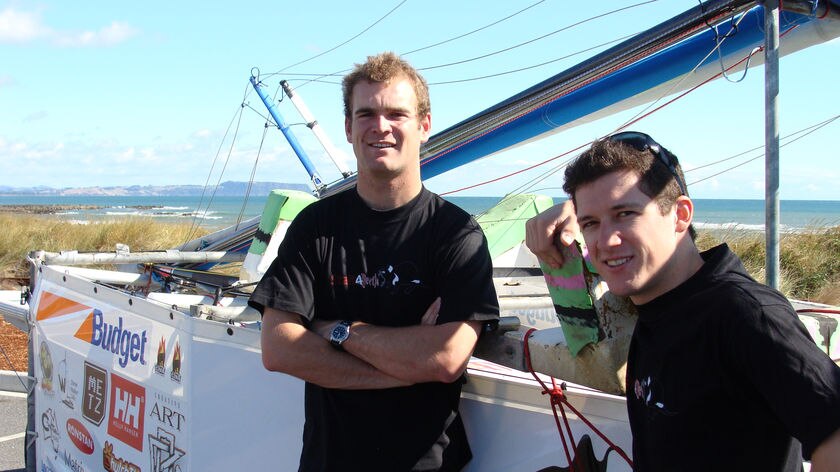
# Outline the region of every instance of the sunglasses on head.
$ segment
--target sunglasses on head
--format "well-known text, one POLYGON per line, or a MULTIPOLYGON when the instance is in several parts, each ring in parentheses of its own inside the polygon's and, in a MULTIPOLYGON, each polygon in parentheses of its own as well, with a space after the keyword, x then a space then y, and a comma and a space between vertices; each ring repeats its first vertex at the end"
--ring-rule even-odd
POLYGON ((639 132, 628 131, 614 134, 606 138, 611 142, 616 142, 626 144, 631 146, 638 151, 645 151, 650 150, 659 161, 666 166, 676 181, 680 189, 682 195, 688 195, 685 184, 678 174, 675 161, 665 149, 647 134, 639 132))

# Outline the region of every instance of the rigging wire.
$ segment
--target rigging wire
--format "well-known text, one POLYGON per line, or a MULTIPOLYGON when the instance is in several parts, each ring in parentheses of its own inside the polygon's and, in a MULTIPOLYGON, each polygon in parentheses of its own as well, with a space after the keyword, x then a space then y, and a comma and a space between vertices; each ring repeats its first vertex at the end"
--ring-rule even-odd
MULTIPOLYGON (((750 61, 754 53, 760 51, 759 46, 753 49, 746 62, 743 73, 740 78, 736 80, 730 79, 725 67, 722 54, 720 47, 718 47, 717 55, 723 77, 730 83, 738 83, 745 79, 750 65, 750 61)), ((718 31, 717 27, 710 24, 705 18, 704 22, 708 28, 712 31, 715 37, 715 43, 720 45, 721 40, 735 35, 738 31, 738 23, 735 23, 733 28, 721 38, 718 31)), ((698 0, 701 12, 705 13, 705 5, 702 0, 698 0)))
POLYGON ((235 228, 238 228, 242 220, 252 189, 260 157, 270 124, 267 120, 265 124, 257 154, 253 164, 242 206, 236 220, 235 228))
MULTIPOLYGON (((793 143, 815 132, 836 120, 840 115, 838 115, 817 125, 811 126, 809 130, 798 136, 779 146, 781 148, 793 143)), ((747 164, 765 156, 766 154, 762 153, 736 165, 730 167, 721 171, 692 182, 691 185, 713 178, 747 164)), ((791 136, 803 132, 803 130, 801 130, 787 136, 791 136)), ((762 148, 765 146, 761 146, 758 148, 762 148)), ((745 152, 740 154, 745 154, 745 152)))
MULTIPOLYGON (((734 159, 748 153, 756 151, 764 148, 764 144, 723 159, 689 169, 683 169, 683 173, 687 173, 718 164, 734 159)), ((787 139, 793 136, 806 131, 824 126, 839 118, 840 118, 840 114, 821 122, 799 130, 785 136, 779 139, 787 139)))
POLYGON ((555 34, 568 30, 585 23, 617 13, 622 11, 658 1, 659 0, 648 0, 643 2, 626 6, 591 17, 585 19, 571 24, 551 32, 524 42, 519 43, 512 46, 474 57, 459 61, 443 64, 418 68, 419 71, 423 71, 458 65, 482 59, 505 52, 521 47, 546 38, 555 34))
MULTIPOLYGON (((238 230, 240 224, 246 208, 252 190, 258 164, 268 131, 270 126, 277 126, 273 119, 266 118, 261 139, 248 182, 245 195, 242 206, 236 220, 236 224, 234 226, 234 230, 238 230)), ((275 91, 273 98, 274 101, 278 101, 277 97, 279 94, 281 98, 279 101, 282 101, 283 96, 280 92, 280 87, 279 84, 275 91)))
MULTIPOLYGON (((200 214, 205 195, 208 188, 211 176, 221 153, 222 147, 238 114, 239 120, 237 123, 237 132, 239 127, 238 122, 241 122, 242 116, 243 104, 249 93, 247 84, 243 96, 242 103, 238 106, 236 111, 233 115, 220 142, 203 187, 200 199, 189 230, 185 243, 192 241, 200 225, 198 221, 198 215, 200 214)), ((204 212, 205 214, 209 210, 210 202, 204 212)), ((236 133, 232 139, 236 141, 236 133)))
MULTIPOLYGON (((203 214, 206 216, 219 188, 219 186, 229 163, 235 146, 236 138, 238 135, 243 113, 240 113, 236 125, 234 133, 234 139, 232 139, 224 164, 220 172, 216 183, 211 194, 206 208, 203 214)), ((238 222, 235 228, 234 226, 234 231, 238 229, 238 222)))
POLYGON ((327 50, 303 60, 280 69, 278 73, 299 65, 308 62, 333 51, 347 44, 365 33, 389 16, 409 0, 402 0, 401 2, 384 15, 355 35, 341 43, 327 50))
MULTIPOLYGON (((705 62, 715 51, 719 51, 724 42, 729 37, 728 34, 720 38, 721 40, 715 42, 715 46, 691 69, 691 71, 685 74, 676 82, 663 92, 653 101, 646 106, 622 125, 615 129, 612 134, 620 131, 661 108, 661 107, 654 108, 659 101, 670 94, 700 68, 705 62)), ((757 53, 762 48, 755 48, 747 55, 747 64, 754 53, 757 53)), ((742 14, 740 18, 734 23, 733 30, 747 16, 742 14)), ((702 82, 698 86, 709 82, 712 79, 702 82)), ((735 63, 730 69, 744 60, 744 59, 735 63)), ((697 86, 688 90, 691 91, 696 90, 697 86)), ((711 78, 716 78, 721 74, 717 74, 711 78)), ((685 94, 680 95, 680 97, 684 96, 685 94)))
POLYGON ((480 27, 473 30, 445 40, 412 50, 401 54, 401 56, 405 56, 428 49, 432 48, 451 42, 458 40, 496 25, 508 20, 544 2, 546 0, 540 0, 512 14, 488 24, 480 27))
MULTIPOLYGON (((409 55, 418 52, 436 47, 465 37, 501 23, 510 19, 528 10, 545 1, 546 0, 540 0, 506 17, 463 34, 429 45, 418 48, 401 54, 401 56, 409 55)), ((306 85, 311 82, 334 83, 320 80, 321 78, 335 76, 348 72, 351 69, 344 69, 342 70, 326 74, 305 74, 308 75, 314 75, 317 77, 301 84, 301 87, 306 85)))
POLYGON ((621 37, 596 45, 553 59, 540 63, 516 69, 504 71, 497 73, 480 76, 463 79, 459 79, 446 81, 434 82, 429 83, 429 85, 443 85, 481 80, 511 74, 528 70, 540 67, 563 60, 615 43, 619 42, 634 36, 639 33, 635 33, 621 37))
MULTIPOLYGON (((659 0, 649 0, 616 9, 587 18, 544 35, 518 44, 482 55, 451 63, 416 68, 418 71, 422 71, 451 66, 474 61, 502 53, 537 41, 560 32, 571 29, 582 24, 626 10, 634 8, 658 1, 659 0)), ((477 77, 438 82, 430 82, 429 85, 440 85, 481 80, 498 76, 511 74, 543 66, 555 62, 632 37, 631 34, 558 58, 530 66, 477 77)), ((428 49, 457 40, 510 19, 542 2, 537 2, 521 10, 501 19, 471 31, 437 43, 400 54, 406 55, 423 50, 428 49)), ((303 87, 310 82, 335 83, 319 80, 325 77, 334 77, 347 72, 351 69, 344 69, 336 72, 321 74, 300 74, 304 75, 312 75, 317 76, 303 83, 298 87, 303 87)))
MULTIPOLYGON (((717 77, 716 75, 679 95, 675 98, 652 110, 650 109, 688 78, 687 77, 703 64, 706 59, 717 49, 721 46, 722 40, 693 68, 691 72, 685 75, 657 98, 629 120, 612 132, 617 132, 653 113, 681 98, 717 77)), ((484 185, 501 180, 545 164, 576 150, 582 149, 590 143, 585 143, 575 148, 522 170, 507 174, 503 176, 441 194, 445 195, 454 193, 484 185)), ((561 164, 541 175, 532 185, 541 182, 561 169, 564 166, 561 164)), ((526 191, 530 186, 524 184, 516 190, 526 191)), ((743 61, 743 60, 736 63, 733 67, 743 61)), ((512 192, 507 195, 514 195, 512 192)))

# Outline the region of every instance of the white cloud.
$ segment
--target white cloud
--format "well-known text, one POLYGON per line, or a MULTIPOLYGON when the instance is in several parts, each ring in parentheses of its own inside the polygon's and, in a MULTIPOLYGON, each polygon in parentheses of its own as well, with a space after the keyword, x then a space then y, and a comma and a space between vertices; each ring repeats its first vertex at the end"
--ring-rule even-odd
POLYGON ((50 34, 50 30, 41 23, 40 13, 18 11, 10 7, 0 12, 0 43, 19 43, 28 42, 50 34))
POLYGON ((8 87, 17 85, 17 83, 15 79, 11 76, 7 75, 0 75, 0 88, 4 87, 8 87))
MULTIPOLYGON (((137 35, 140 31, 123 21, 114 21, 109 25, 96 30, 72 31, 63 31, 53 29, 43 23, 40 12, 31 12, 16 10, 9 7, 0 12, 0 43, 27 43, 42 39, 48 40, 54 44, 63 47, 93 47, 112 46, 123 42, 137 35)), ((0 86, 5 85, 1 80, 0 86)))
POLYGON ((110 46, 121 43, 137 34, 138 30, 127 23, 123 22, 114 21, 109 26, 102 28, 97 31, 85 31, 78 33, 63 32, 55 35, 55 43, 60 46, 67 47, 110 46))
POLYGON ((45 110, 41 110, 30 114, 24 117, 22 121, 26 123, 28 122, 39 121, 47 118, 48 114, 45 110))

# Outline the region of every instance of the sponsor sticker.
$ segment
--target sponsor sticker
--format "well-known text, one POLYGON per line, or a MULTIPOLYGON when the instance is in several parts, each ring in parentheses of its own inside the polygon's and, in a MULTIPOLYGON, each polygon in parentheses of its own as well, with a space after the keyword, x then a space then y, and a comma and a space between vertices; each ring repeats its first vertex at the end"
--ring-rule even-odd
POLYGON ((48 408, 41 416, 41 420, 43 431, 43 437, 51 446, 55 454, 57 454, 59 450, 59 446, 60 438, 56 419, 55 412, 52 408, 48 408))
POLYGON ((70 377, 68 380, 68 370, 67 355, 65 351, 63 360, 59 362, 58 370, 57 374, 59 383, 59 387, 62 395, 62 403, 71 410, 73 410, 75 406, 75 402, 78 395, 78 382, 70 377))
POLYGON ((103 369, 89 362, 84 362, 84 386, 82 410, 82 416, 93 424, 99 426, 104 418, 107 404, 108 381, 107 372, 103 369))
POLYGON ((180 343, 176 340, 173 357, 170 378, 177 383, 181 383, 181 374, 182 356, 180 347, 180 343))
POLYGON ((179 462, 185 454, 185 451, 175 446, 175 435, 159 427, 158 426, 156 435, 149 434, 149 451, 152 468, 152 472, 171 472, 180 471, 181 468, 179 462))
POLYGON ((145 409, 145 388, 115 374, 111 372, 111 384, 109 410, 108 434, 139 451, 143 451, 143 440, 145 409))
POLYGON ((79 451, 87 455, 91 455, 94 451, 95 448, 93 438, 83 424, 74 418, 67 419, 66 428, 68 435, 73 443, 79 451))
POLYGON ((69 470, 73 472, 86 472, 90 470, 85 467, 83 462, 74 457, 69 454, 67 450, 64 450, 61 456, 66 468, 65 470, 69 470))
POLYGON ((149 416, 156 419, 161 424, 179 432, 181 431, 182 424, 184 424, 185 417, 183 414, 164 403, 158 402, 154 402, 153 408, 151 408, 149 416))
POLYGON ((140 467, 128 461, 114 455, 113 448, 113 444, 107 441, 105 441, 103 449, 103 467, 106 472, 141 472, 140 467))
POLYGON ((130 363, 134 364, 147 365, 147 360, 145 355, 148 342, 147 330, 128 329, 125 325, 124 318, 118 315, 114 321, 110 316, 108 320, 100 309, 94 309, 87 317, 75 334, 75 337, 116 355, 119 366, 124 368, 130 363))
POLYGON ((39 362, 42 370, 41 387, 44 392, 48 394, 53 394, 53 363, 49 348, 46 341, 41 341, 39 351, 39 362))
POLYGON ((157 357, 156 362, 154 368, 155 373, 160 375, 164 375, 166 370, 165 366, 166 350, 166 344, 165 340, 162 336, 158 344, 157 357))

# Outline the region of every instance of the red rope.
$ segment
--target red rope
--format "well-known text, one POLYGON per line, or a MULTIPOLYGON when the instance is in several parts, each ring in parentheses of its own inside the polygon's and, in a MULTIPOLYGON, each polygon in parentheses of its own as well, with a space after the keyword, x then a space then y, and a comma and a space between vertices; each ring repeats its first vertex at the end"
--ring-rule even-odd
POLYGON ((795 311, 798 313, 814 313, 835 314, 840 314, 840 310, 834 309, 824 309, 809 308, 805 309, 800 309, 795 311))
POLYGON ((550 395, 550 402, 569 466, 570 472, 574 472, 574 465, 567 446, 557 413, 557 406, 559 406, 561 414, 567 430, 572 447, 574 455, 577 456, 576 446, 568 420, 565 413, 566 406, 595 433, 608 445, 608 451, 612 450, 618 453, 633 469, 633 462, 625 452, 613 442, 575 408, 569 403, 564 393, 565 387, 565 382, 561 383, 560 388, 556 384, 556 380, 551 376, 552 388, 549 388, 539 377, 533 369, 531 361, 529 344, 528 341, 531 335, 537 329, 531 328, 525 333, 523 341, 525 362, 527 370, 531 373, 535 380, 544 388, 542 393, 550 395))

